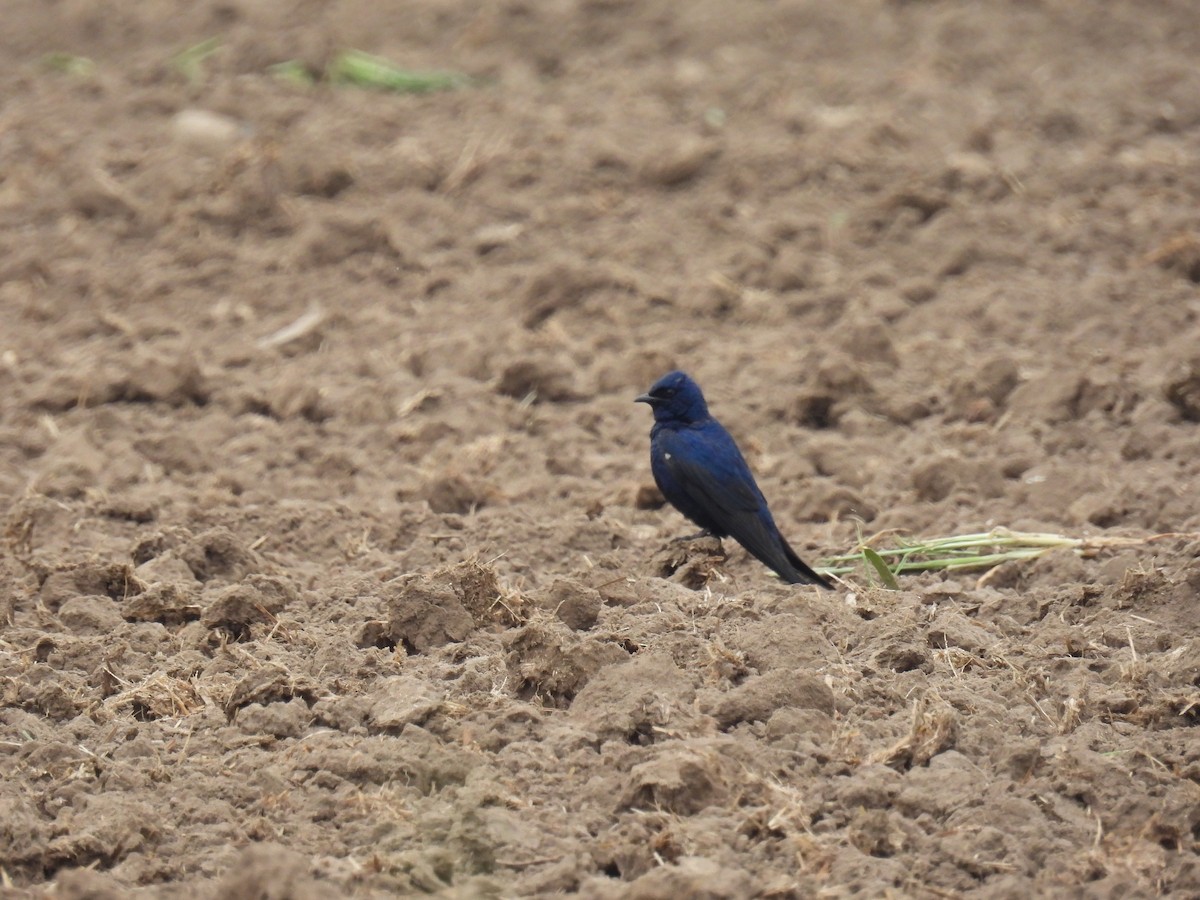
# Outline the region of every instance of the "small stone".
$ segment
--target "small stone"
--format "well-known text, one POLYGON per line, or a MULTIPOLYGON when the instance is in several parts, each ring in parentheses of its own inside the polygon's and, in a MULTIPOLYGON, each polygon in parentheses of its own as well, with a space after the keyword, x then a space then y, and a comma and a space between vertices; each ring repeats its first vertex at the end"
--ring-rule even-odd
POLYGON ((230 117, 204 109, 189 108, 180 111, 172 118, 171 127, 173 137, 182 144, 190 148, 214 155, 224 152, 246 134, 246 130, 235 120, 230 117))
POLYGON ((671 146, 657 147, 647 156, 640 167, 642 176, 647 182, 663 187, 677 187, 690 181, 700 175, 713 159, 720 155, 720 146, 710 140, 689 135, 671 146))

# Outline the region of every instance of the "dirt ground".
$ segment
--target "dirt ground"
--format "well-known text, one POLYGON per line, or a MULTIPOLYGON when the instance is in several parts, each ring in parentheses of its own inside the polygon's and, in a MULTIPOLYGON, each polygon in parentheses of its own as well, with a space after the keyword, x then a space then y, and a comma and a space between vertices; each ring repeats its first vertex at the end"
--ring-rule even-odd
POLYGON ((9 0, 0 42, 0 890, 11 897, 299 898, 406 895, 643 897, 1200 897, 1200 40, 1192 2, 771 2, 572 0, 129 3, 9 0), (631 399, 673 366, 691 371, 745 449, 786 535, 815 565, 877 531, 943 536, 1002 526, 1080 536, 1175 536, 1083 557, 1067 551, 981 573, 905 576, 893 593, 856 571, 833 592, 786 587, 731 542, 725 559, 670 540, 694 529, 654 495, 648 464, 649 411, 631 399), (267 67, 294 57, 316 70, 346 46, 476 78, 468 89, 417 96, 285 83, 267 67), (48 52, 87 55, 91 71, 48 64, 48 52), (217 37, 212 55, 180 66, 177 53, 217 37))

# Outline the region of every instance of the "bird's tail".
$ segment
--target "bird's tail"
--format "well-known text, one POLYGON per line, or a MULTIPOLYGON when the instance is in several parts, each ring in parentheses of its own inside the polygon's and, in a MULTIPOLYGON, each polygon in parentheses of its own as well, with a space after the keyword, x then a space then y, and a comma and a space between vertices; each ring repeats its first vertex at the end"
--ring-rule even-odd
POLYGON ((781 536, 782 549, 787 560, 794 572, 795 577, 787 579, 792 583, 813 584, 832 591, 834 586, 826 579, 815 571, 802 560, 781 536))

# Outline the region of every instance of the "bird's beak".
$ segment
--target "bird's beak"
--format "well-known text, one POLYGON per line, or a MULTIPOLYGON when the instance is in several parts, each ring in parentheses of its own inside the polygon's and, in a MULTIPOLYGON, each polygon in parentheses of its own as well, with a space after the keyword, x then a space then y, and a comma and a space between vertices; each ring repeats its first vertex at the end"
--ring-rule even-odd
POLYGON ((634 398, 634 402, 642 402, 654 406, 656 401, 649 393, 644 393, 634 398))

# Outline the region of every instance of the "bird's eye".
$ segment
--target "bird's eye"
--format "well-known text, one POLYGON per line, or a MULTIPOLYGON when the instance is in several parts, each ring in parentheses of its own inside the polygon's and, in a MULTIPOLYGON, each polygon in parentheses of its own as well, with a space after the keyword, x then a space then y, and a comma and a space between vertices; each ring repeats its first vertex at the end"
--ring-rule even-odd
POLYGON ((659 396, 664 399, 669 399, 673 397, 676 393, 676 389, 672 388, 664 388, 659 392, 659 396))

